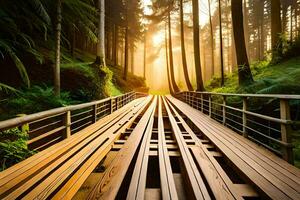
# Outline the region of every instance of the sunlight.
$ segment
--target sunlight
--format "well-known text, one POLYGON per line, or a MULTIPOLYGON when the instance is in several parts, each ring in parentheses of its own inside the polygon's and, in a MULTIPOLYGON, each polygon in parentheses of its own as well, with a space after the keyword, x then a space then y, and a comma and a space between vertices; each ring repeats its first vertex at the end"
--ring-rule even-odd
POLYGON ((164 41, 165 39, 164 32, 160 31, 161 32, 156 33, 153 37, 152 39, 153 43, 154 46, 157 47, 161 45, 164 41))

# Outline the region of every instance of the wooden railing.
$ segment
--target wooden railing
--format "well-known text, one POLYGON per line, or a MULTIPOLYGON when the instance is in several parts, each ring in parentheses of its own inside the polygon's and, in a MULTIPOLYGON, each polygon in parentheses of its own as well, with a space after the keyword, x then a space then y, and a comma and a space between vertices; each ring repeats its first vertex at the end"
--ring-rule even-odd
POLYGON ((122 95, 88 103, 58 108, 38 113, 12 119, 0 122, 0 131, 2 131, 17 127, 20 127, 24 125, 29 125, 29 136, 28 145, 30 149, 38 150, 38 151, 46 148, 56 143, 57 142, 69 137, 73 134, 94 123, 105 116, 108 115, 124 106, 135 99, 146 95, 134 92, 130 92, 122 95))
POLYGON ((294 159, 293 153, 292 136, 293 132, 299 132, 300 128, 300 122, 298 118, 300 110, 300 95, 285 95, 241 94, 216 93, 204 92, 181 92, 174 95, 179 99, 184 102, 208 115, 212 118, 218 121, 224 125, 234 130, 244 136, 260 144, 284 158, 288 162, 293 163, 294 159))

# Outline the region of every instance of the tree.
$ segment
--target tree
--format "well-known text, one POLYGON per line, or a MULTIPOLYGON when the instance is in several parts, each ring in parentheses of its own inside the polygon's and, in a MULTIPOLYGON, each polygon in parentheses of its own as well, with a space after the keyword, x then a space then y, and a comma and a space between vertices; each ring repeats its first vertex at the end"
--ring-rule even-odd
POLYGON ((106 66, 105 49, 105 0, 98 0, 99 18, 97 34, 98 38, 97 47, 96 62, 94 63, 104 66, 106 66))
POLYGON ((184 76, 187 87, 189 91, 193 91, 193 88, 189 78, 189 76, 186 57, 185 45, 184 28, 184 21, 183 4, 183 0, 180 0, 180 26, 181 42, 181 46, 182 60, 184 76))
POLYGON ((282 56, 282 45, 281 38, 280 38, 282 33, 281 18, 281 5, 280 0, 272 0, 271 3, 271 30, 272 44, 273 56, 273 60, 274 62, 277 58, 282 56))
POLYGON ((54 92, 56 96, 60 96, 60 66, 61 48, 61 33, 62 11, 62 4, 61 0, 57 0, 57 11, 56 15, 57 17, 55 33, 56 37, 55 53, 55 57, 54 76, 54 92))
POLYGON ((144 45, 143 60, 143 78, 146 79, 146 73, 147 57, 147 30, 144 30, 144 45))
POLYGON ((202 76, 201 64, 200 57, 200 40, 199 36, 200 32, 199 27, 199 4, 198 0, 192 0, 193 14, 193 30, 194 48, 194 53, 195 67, 196 75, 197 91, 204 91, 204 86, 202 76))
POLYGON ((123 17, 124 17, 125 21, 125 50, 124 48, 125 54, 125 60, 123 78, 125 81, 127 78, 128 71, 129 65, 128 67, 129 61, 129 55, 131 55, 131 69, 132 73, 134 71, 133 67, 134 53, 135 47, 135 43, 142 40, 142 27, 140 18, 142 17, 141 10, 140 1, 128 0, 126 1, 125 2, 125 13, 123 17), (128 52, 130 49, 130 53, 128 52))
POLYGON ((174 93, 171 82, 170 73, 169 65, 168 50, 168 43, 167 28, 167 24, 166 22, 165 29, 165 48, 166 64, 166 70, 167 68, 166 72, 167 72, 168 85, 170 93, 170 94, 174 94, 174 93))
POLYGON ((214 69, 215 68, 214 61, 215 57, 214 59, 214 38, 213 27, 212 22, 211 7, 211 0, 208 0, 208 6, 209 18, 210 32, 210 36, 211 52, 212 68, 211 66, 212 70, 212 75, 214 75, 215 74, 214 69))
POLYGON ((238 71, 239 85, 243 85, 254 82, 253 81, 253 79, 248 59, 245 43, 244 29, 243 22, 243 1, 241 0, 231 0, 231 5, 232 19, 234 36, 236 52, 238 68, 238 71))
POLYGON ((224 69, 223 48, 223 40, 222 36, 223 38, 222 29, 222 19, 221 4, 221 0, 219 0, 219 5, 218 3, 219 9, 219 27, 220 31, 219 29, 220 45, 220 56, 221 72, 221 86, 223 87, 225 82, 224 77, 224 69))
POLYGON ((173 55, 172 37, 171 22, 171 13, 170 15, 171 11, 171 7, 169 4, 168 15, 168 27, 169 39, 168 37, 169 43, 169 52, 170 68, 170 73, 172 85, 175 93, 179 92, 180 91, 175 80, 174 70, 173 55))

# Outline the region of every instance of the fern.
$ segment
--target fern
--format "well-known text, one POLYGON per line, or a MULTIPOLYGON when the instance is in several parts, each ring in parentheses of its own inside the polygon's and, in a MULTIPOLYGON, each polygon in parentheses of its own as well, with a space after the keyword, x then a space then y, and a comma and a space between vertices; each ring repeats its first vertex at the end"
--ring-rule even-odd
POLYGON ((12 87, 2 83, 0 83, 0 92, 3 92, 8 94, 9 93, 17 93, 20 92, 16 89, 12 87))

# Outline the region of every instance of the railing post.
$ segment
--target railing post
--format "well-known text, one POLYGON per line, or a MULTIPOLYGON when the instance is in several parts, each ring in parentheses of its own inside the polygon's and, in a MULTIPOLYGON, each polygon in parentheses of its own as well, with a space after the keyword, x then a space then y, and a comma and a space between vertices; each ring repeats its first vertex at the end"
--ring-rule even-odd
POLYGON ((209 117, 212 117, 212 99, 210 94, 208 95, 209 97, 208 99, 209 103, 209 117))
MULTIPOLYGON (((281 139, 286 145, 285 147, 284 145, 282 149, 283 153, 283 157, 287 162, 292 163, 294 162, 293 157, 293 151, 291 143, 291 126, 285 123, 281 123, 281 139)), ((280 116, 281 120, 291 120, 290 111, 289 101, 286 99, 280 99, 280 116)))
POLYGON ((247 130, 247 113, 246 115, 247 107, 247 97, 243 97, 243 110, 242 114, 243 126, 243 131, 242 129, 243 135, 244 137, 248 137, 247 130))
POLYGON ((97 121, 97 104, 93 105, 93 123, 96 123, 97 121))
POLYGON ((222 108, 223 114, 223 125, 227 124, 226 123, 226 96, 223 96, 223 104, 222 108))
POLYGON ((71 111, 68 111, 64 114, 63 119, 63 123, 65 127, 64 133, 63 137, 65 138, 69 138, 71 135, 71 111))
POLYGON ((201 96, 197 93, 195 93, 196 97, 196 100, 197 110, 200 110, 201 105, 200 107, 200 103, 199 99, 200 101, 199 96, 201 96))
POLYGON ((204 112, 204 101, 203 97, 204 99, 202 92, 200 98, 201 96, 201 112, 204 112))
POLYGON ((111 112, 109 113, 113 113, 114 112, 113 103, 113 98, 110 98, 110 110, 111 112))
POLYGON ((186 91, 184 94, 185 98, 185 101, 188 105, 188 93, 186 91))

